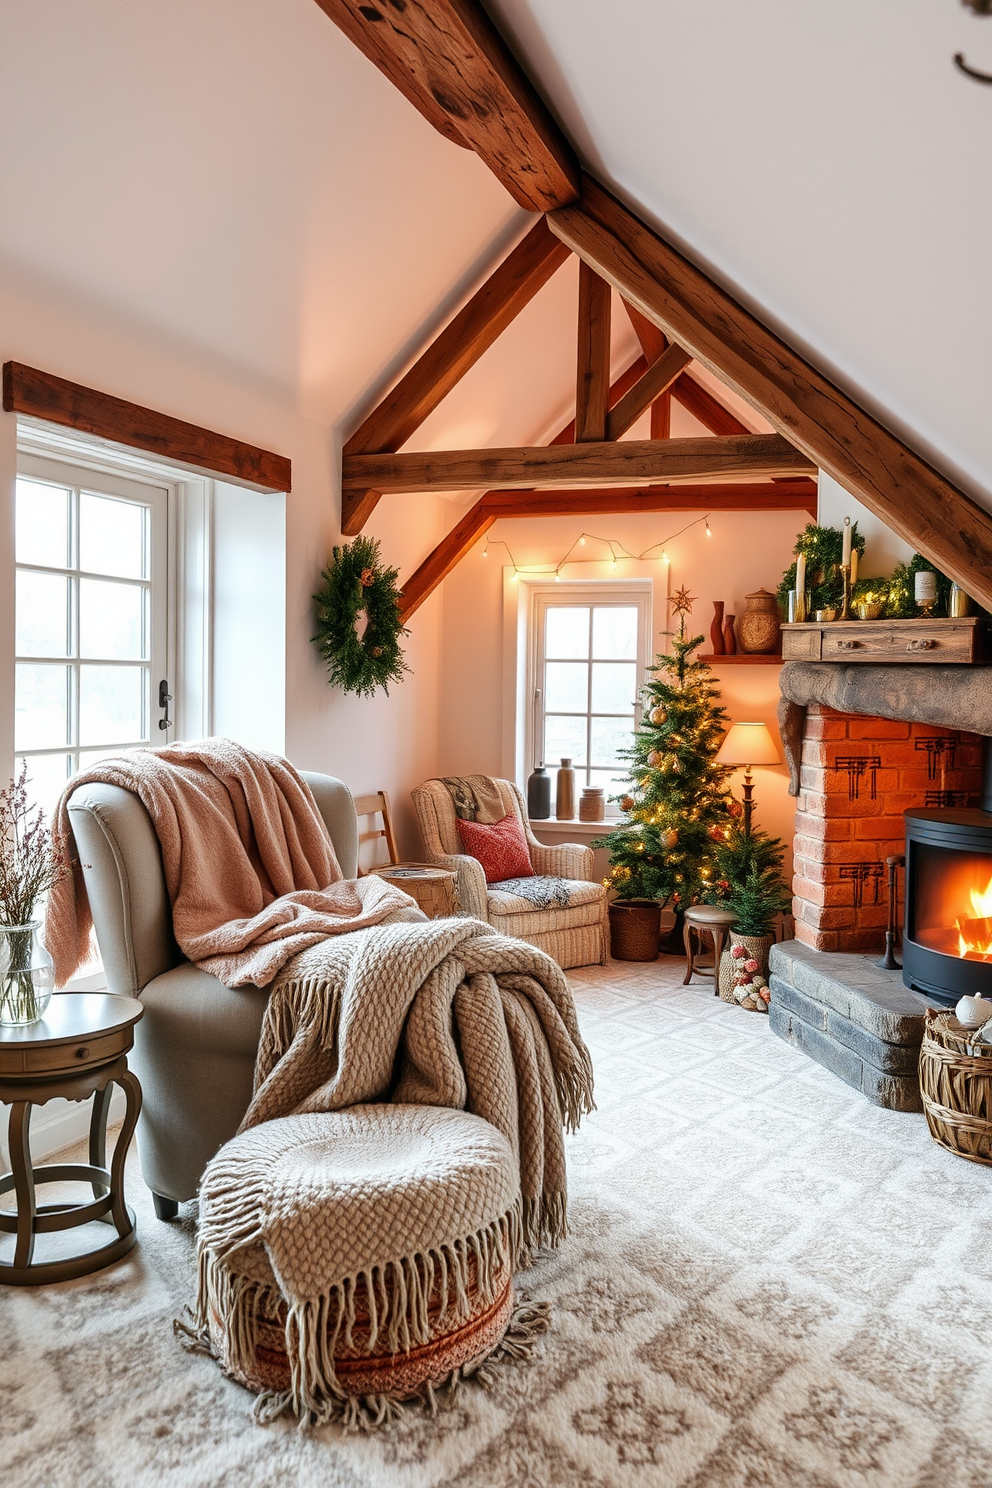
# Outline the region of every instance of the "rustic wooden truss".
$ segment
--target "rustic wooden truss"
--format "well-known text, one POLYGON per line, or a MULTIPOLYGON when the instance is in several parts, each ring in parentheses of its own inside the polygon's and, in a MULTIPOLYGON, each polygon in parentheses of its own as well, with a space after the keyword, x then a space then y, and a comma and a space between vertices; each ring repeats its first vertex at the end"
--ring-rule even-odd
MULTIPOLYGON (((446 137, 474 149, 519 203, 549 215, 518 248, 519 260, 505 277, 521 274, 517 294, 529 298, 559 265, 547 245, 547 228, 581 259, 576 420, 559 463, 553 455, 522 452, 543 481, 573 486, 576 467, 600 489, 608 482, 592 473, 601 447, 612 441, 636 403, 660 386, 650 404, 652 442, 663 448, 669 434, 671 398, 683 404, 714 433, 710 479, 725 481, 730 447, 719 465, 719 441, 754 437, 685 367, 668 381, 677 358, 691 356, 746 399, 809 464, 823 469, 985 605, 992 608, 992 517, 600 186, 578 170, 574 151, 477 0, 317 0, 321 7, 446 137), (656 375, 622 410, 610 384, 608 360, 611 285, 623 298, 645 353, 639 376, 656 375), (671 362, 655 370, 671 349, 671 362)), ((456 352, 458 317, 407 376, 395 391, 408 409, 387 437, 371 438, 368 426, 387 406, 383 405, 345 447, 343 531, 358 532, 379 498, 371 476, 394 489, 409 489, 410 456, 397 454, 412 431, 502 328, 498 313, 489 320, 486 285, 461 314, 483 329, 477 350, 468 343, 456 352), (442 374, 434 402, 428 385, 432 353, 442 374), (399 464, 353 464, 350 458, 395 455, 399 464)), ((490 491, 462 520, 411 580, 403 597, 407 614, 430 592, 453 552, 463 552, 493 518, 490 491)), ((797 500, 795 474, 807 465, 779 466, 772 484, 784 501, 797 500)), ((769 448, 753 446, 749 474, 764 485, 769 448)), ((445 460, 436 457, 416 478, 439 475, 445 460)), ((616 456, 639 486, 630 451, 616 456)), ((473 478, 482 478, 485 452, 477 451, 473 478)), ((678 479, 704 479, 688 467, 678 479)), ((528 512, 536 512, 534 501, 520 497, 528 512)), ((509 295, 501 313, 513 319, 509 295)), ((738 443, 734 460, 749 452, 738 443)), ((493 462, 501 481, 506 469, 493 462)))

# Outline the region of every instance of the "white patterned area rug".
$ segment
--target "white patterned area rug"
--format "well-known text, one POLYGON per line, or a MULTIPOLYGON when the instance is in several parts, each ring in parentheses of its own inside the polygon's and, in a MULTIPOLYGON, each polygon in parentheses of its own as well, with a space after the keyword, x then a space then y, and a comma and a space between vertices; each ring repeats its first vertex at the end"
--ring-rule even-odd
POLYGON ((85 1281, 35 1290, 0 1289, 0 1480, 6 1488, 298 1488, 720 1488, 990 1488, 992 1478, 992 1173, 937 1149, 921 1117, 880 1111, 772 1035, 766 1019, 719 1002, 708 984, 680 985, 684 964, 665 958, 655 965, 615 964, 570 974, 596 1067, 598 1110, 570 1142, 572 1238, 524 1278, 531 1293, 554 1302, 554 1325, 530 1361, 504 1366, 494 1389, 468 1388, 434 1421, 414 1412, 370 1437, 344 1437, 333 1427, 307 1438, 285 1423, 261 1429, 249 1420, 250 1396, 221 1376, 211 1360, 185 1354, 173 1339, 171 1321, 194 1292, 192 1224, 160 1224, 132 1163, 129 1194, 139 1213, 140 1245, 124 1263, 85 1281))

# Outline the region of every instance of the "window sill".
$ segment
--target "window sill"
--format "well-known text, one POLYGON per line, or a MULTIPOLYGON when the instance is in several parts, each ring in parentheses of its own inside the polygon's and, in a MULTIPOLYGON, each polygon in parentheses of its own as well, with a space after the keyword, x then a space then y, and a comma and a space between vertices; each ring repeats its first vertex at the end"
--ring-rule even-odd
POLYGON ((558 819, 553 817, 545 820, 530 820, 531 830, 538 836, 543 832, 558 836, 566 835, 573 838, 577 836, 587 836, 592 837, 604 835, 620 824, 620 819, 591 822, 578 819, 558 819))

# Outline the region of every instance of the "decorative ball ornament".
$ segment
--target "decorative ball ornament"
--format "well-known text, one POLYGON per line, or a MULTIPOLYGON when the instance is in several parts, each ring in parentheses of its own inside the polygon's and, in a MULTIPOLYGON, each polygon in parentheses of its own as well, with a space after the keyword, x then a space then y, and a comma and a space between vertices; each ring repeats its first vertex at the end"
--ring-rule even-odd
POLYGON ((743 807, 736 799, 732 799, 727 806, 728 814, 735 820, 740 818, 743 814, 743 807))
POLYGON ((656 768, 664 765, 664 757, 659 750, 651 750, 647 757, 647 763, 649 767, 656 768))
POLYGON ((388 693, 388 683, 400 681, 409 668, 405 665, 399 639, 409 633, 401 624, 399 613, 398 569, 385 567, 381 560, 378 540, 360 536, 351 543, 333 549, 331 564, 322 572, 323 587, 313 596, 316 606, 317 630, 312 639, 325 659, 330 684, 363 696, 371 696, 381 687, 388 693), (360 637, 355 623, 363 610, 368 621, 360 637))
POLYGON ((662 843, 666 849, 671 850, 677 846, 679 838, 678 830, 672 828, 664 831, 660 834, 662 843))
POLYGON ((654 708, 650 714, 650 719, 651 723, 657 726, 663 725, 667 720, 668 714, 666 709, 660 706, 654 708))
POLYGON ((634 809, 635 803, 632 797, 628 795, 625 795, 620 798, 619 803, 621 810, 628 814, 634 809))

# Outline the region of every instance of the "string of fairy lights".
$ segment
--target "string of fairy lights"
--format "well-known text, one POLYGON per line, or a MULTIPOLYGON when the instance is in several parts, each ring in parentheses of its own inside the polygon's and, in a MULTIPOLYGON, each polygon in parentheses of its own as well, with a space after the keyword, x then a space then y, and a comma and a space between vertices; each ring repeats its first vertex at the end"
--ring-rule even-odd
POLYGON ((487 537, 482 557, 487 559, 490 546, 502 546, 513 570, 511 577, 516 580, 519 576, 553 576, 556 582, 560 581, 563 568, 574 564, 607 562, 615 570, 620 562, 670 562, 666 547, 695 526, 704 525, 706 537, 712 537, 708 514, 693 520, 671 535, 636 554, 631 552, 618 540, 583 532, 572 543, 558 563, 533 565, 517 563, 507 543, 503 539, 487 537), (571 556, 576 550, 595 543, 609 551, 609 556, 571 556))

